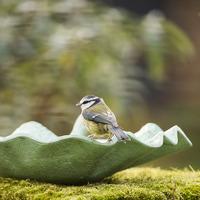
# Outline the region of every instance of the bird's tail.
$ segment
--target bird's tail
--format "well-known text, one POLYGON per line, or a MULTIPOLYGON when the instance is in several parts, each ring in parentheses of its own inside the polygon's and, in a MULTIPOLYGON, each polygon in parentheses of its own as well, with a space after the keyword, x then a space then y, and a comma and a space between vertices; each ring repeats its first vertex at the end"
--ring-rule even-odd
POLYGON ((109 129, 110 132, 116 136, 119 141, 126 141, 131 139, 124 133, 122 129, 118 127, 110 126, 109 129))

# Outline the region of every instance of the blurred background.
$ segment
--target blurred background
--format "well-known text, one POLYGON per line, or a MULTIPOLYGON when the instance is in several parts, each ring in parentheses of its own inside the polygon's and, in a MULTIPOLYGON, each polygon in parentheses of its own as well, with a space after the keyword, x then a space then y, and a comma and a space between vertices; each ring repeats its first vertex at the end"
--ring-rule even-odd
POLYGON ((92 0, 44 0, 40 1, 20 0, 1 0, 0 9, 0 135, 8 135, 21 124, 27 121, 34 120, 43 124, 58 135, 69 134, 74 122, 80 111, 75 105, 85 94, 93 94, 103 97, 116 115, 121 126, 126 130, 138 131, 147 121, 156 123, 165 130, 176 124, 182 128, 194 144, 190 150, 163 158, 149 164, 154 166, 171 167, 186 167, 190 165, 195 169, 200 167, 200 67, 200 2, 195 0, 188 1, 156 0, 92 0))

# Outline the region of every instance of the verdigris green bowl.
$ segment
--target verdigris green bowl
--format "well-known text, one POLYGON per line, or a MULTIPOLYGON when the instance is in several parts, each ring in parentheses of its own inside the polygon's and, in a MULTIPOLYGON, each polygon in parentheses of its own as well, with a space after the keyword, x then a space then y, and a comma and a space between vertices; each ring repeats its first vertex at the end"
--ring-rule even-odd
POLYGON ((26 178, 48 182, 70 184, 80 184, 89 182, 98 181, 118 171, 144 163, 162 156, 182 150, 192 146, 192 144, 185 134, 178 126, 174 126, 168 130, 164 132, 155 124, 149 123, 144 126, 136 133, 126 132, 130 138, 130 141, 126 142, 118 142, 114 136, 111 142, 104 140, 93 140, 87 137, 87 132, 81 122, 81 116, 76 121, 72 131, 70 135, 61 136, 57 136, 52 132, 37 122, 28 122, 23 124, 10 135, 6 137, 0 137, 0 176, 4 177, 19 178, 21 179, 26 178))

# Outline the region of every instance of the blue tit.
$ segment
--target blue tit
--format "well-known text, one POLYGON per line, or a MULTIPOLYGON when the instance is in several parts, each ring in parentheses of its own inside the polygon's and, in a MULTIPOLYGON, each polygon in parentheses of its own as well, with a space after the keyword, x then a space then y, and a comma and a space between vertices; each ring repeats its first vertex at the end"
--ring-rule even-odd
POLYGON ((115 115, 105 103, 103 99, 93 95, 90 95, 83 97, 80 101, 76 106, 80 106, 82 111, 81 114, 83 118, 84 124, 88 132, 92 135, 101 136, 107 134, 110 136, 115 135, 119 141, 124 140, 129 140, 129 138, 118 125, 115 115))

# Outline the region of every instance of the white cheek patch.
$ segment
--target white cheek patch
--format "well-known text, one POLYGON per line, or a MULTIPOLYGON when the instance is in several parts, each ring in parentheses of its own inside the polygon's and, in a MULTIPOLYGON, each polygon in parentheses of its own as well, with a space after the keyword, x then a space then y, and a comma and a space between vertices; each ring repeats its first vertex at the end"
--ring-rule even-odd
POLYGON ((93 105, 95 102, 96 101, 91 101, 85 104, 82 104, 81 107, 82 110, 86 109, 93 105))

